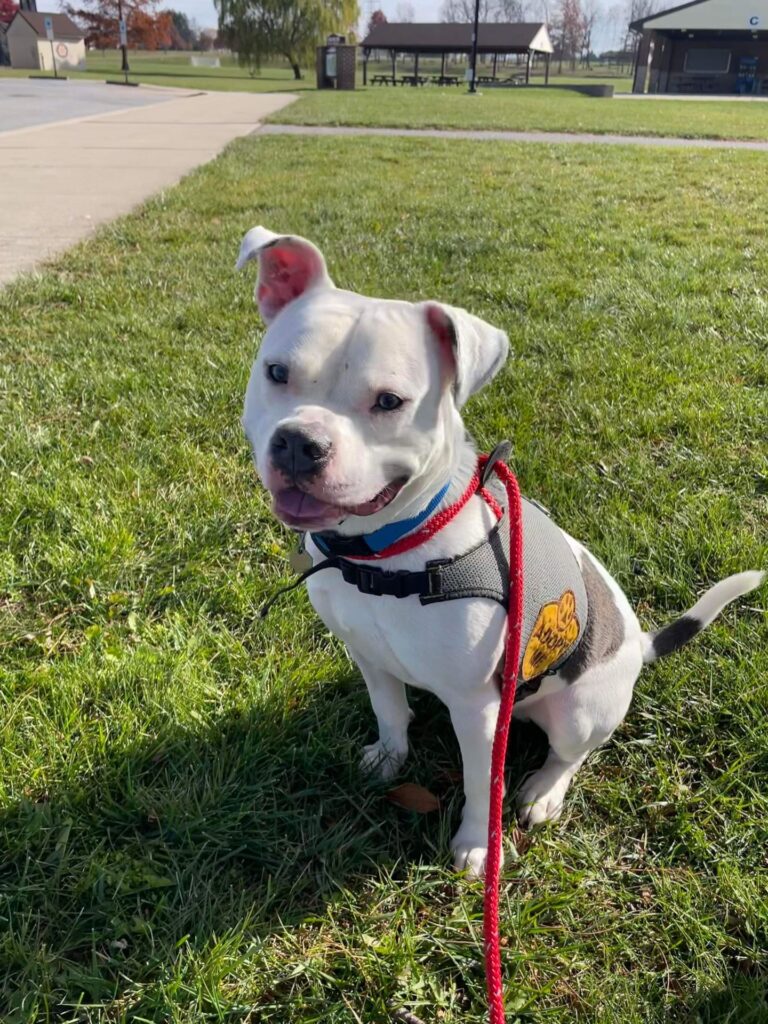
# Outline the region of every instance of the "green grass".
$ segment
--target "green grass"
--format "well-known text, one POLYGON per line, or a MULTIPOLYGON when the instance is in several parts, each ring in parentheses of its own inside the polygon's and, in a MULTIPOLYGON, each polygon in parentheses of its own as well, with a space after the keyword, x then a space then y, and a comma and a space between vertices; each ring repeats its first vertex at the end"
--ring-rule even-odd
MULTIPOLYGON (((393 140, 260 138, 236 142, 223 157, 1 296, 0 676, 4 724, 0 749, 0 1004, 3 1022, 383 1024, 403 1005, 431 1024, 480 1024, 485 1018, 480 939, 481 890, 451 875, 446 845, 459 813, 458 753, 445 713, 430 696, 415 694, 414 753, 404 775, 442 794, 442 812, 419 818, 390 805, 355 769, 360 745, 372 736, 372 715, 358 674, 297 592, 260 623, 257 608, 286 574, 288 538, 269 516, 238 422, 250 360, 261 332, 248 277, 231 270, 241 234, 255 223, 304 234, 319 243, 339 284, 371 294, 459 303, 510 331, 514 355, 493 387, 469 405, 468 424, 483 447, 510 436, 521 483, 608 564, 649 626, 665 621, 726 572, 767 564, 768 203, 762 154, 551 147, 393 140)), ((526 1024, 764 1023, 768 1018, 767 702, 768 634, 765 590, 734 607, 689 649, 643 674, 626 723, 577 775, 562 823, 532 836, 505 868, 502 922, 510 1020, 526 1024)), ((510 787, 544 757, 541 735, 521 725, 512 736, 510 787)))
POLYGON ((633 134, 682 137, 768 140, 768 102, 743 103, 710 101, 632 100, 594 98, 554 87, 530 89, 521 88, 485 89, 473 97, 463 88, 441 88, 430 86, 421 88, 369 86, 352 92, 309 92, 289 107, 272 116, 271 121, 312 125, 342 125, 458 129, 502 129, 520 131, 546 131, 633 134))
MULTIPOLYGON (((230 56, 220 56, 221 68, 192 67, 189 52, 173 52, 169 53, 129 51, 130 79, 148 85, 194 89, 255 92, 292 92, 314 89, 316 84, 314 69, 304 70, 302 80, 296 81, 288 65, 264 66, 259 74, 253 76, 230 56)), ((85 72, 66 70, 67 77, 80 80, 100 81, 107 77, 121 77, 121 54, 116 51, 95 52, 87 53, 85 72)), ((0 77, 28 77, 31 72, 27 69, 13 69, 0 67, 0 77)))
MULTIPOLYGON (((296 80, 291 69, 285 62, 277 61, 263 67, 255 76, 238 64, 236 56, 219 54, 221 68, 198 68, 191 65, 189 52, 129 51, 130 78, 143 84, 193 89, 270 92, 275 91, 316 91, 315 67, 302 69, 303 79, 296 80)), ((106 77, 121 77, 121 55, 118 50, 104 52, 92 51, 86 55, 86 71, 66 71, 68 78, 86 80, 101 80, 106 77)), ((594 81, 613 83, 617 89, 628 91, 631 87, 631 78, 617 77, 610 71, 598 69, 571 74, 566 70, 562 76, 553 75, 553 80, 563 83, 594 81)), ((421 58, 420 73, 439 73, 440 60, 421 58)), ((0 77, 29 77, 31 70, 0 67, 0 77)), ((392 63, 370 61, 369 74, 390 73, 392 63)), ((401 59, 397 66, 397 75, 413 72, 413 62, 401 59)), ((449 63, 446 72, 463 76, 466 65, 449 63)), ((499 66, 499 78, 517 69, 511 65, 506 70, 499 66)), ((479 73, 490 73, 489 67, 481 66, 479 73)), ((543 81, 541 75, 535 72, 533 81, 543 81)), ((358 82, 362 85, 362 70, 358 74, 358 82)))

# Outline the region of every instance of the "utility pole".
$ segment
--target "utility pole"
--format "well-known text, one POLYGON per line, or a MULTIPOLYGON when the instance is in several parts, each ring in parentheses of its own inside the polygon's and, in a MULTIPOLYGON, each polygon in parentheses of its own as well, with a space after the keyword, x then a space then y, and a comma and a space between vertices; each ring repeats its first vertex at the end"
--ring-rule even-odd
POLYGON ((476 84, 477 56, 480 0, 475 0, 472 40, 472 46, 470 64, 471 77, 469 88, 469 93, 476 93, 477 89, 476 84))

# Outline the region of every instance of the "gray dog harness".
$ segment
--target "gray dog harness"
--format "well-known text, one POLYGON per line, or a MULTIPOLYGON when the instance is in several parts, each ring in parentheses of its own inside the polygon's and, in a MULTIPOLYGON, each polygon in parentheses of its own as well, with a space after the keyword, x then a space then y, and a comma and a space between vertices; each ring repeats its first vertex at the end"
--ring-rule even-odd
MULTIPOLYGON (((510 535, 505 489, 491 473, 498 449, 489 458, 479 491, 487 487, 504 511, 483 542, 455 557, 428 561, 422 571, 386 570, 355 559, 368 557, 364 537, 347 537, 325 533, 312 535, 312 540, 327 558, 302 573, 291 589, 316 572, 329 568, 337 568, 345 581, 368 596, 403 598, 417 595, 423 606, 466 598, 487 598, 507 608, 509 597, 509 557, 510 535)), ((564 535, 541 506, 531 500, 522 498, 524 591, 520 676, 526 681, 555 672, 576 649, 587 624, 588 600, 580 566, 564 535)), ((261 610, 264 615, 274 598, 261 610)))

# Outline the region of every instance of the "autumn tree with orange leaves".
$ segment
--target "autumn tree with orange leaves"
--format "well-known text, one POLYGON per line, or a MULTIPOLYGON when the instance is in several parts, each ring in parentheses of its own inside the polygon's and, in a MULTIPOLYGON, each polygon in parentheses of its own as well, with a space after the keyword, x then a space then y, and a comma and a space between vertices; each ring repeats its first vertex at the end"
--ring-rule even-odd
MULTIPOLYGON (((128 48, 151 50, 166 48, 171 45, 173 20, 170 12, 156 12, 157 0, 122 0, 122 10, 126 23, 128 48)), ((86 44, 100 49, 116 48, 119 44, 118 19, 118 0, 81 0, 82 6, 66 5, 65 12, 82 27, 86 34, 86 44)))

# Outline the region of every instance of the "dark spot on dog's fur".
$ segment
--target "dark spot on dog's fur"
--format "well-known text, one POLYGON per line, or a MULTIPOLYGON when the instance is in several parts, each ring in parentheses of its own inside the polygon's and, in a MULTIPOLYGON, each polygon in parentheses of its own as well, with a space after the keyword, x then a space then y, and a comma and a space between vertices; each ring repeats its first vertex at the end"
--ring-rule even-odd
POLYGON ((573 683, 589 668, 607 661, 617 653, 624 639, 624 620, 616 604, 612 591, 590 557, 584 552, 581 566, 588 602, 588 621, 580 642, 576 650, 558 670, 558 674, 568 683, 573 683))
POLYGON ((653 637, 653 648, 656 658, 664 657, 672 653, 692 639, 702 628, 702 623, 696 618, 689 616, 683 616, 655 633, 653 637))

